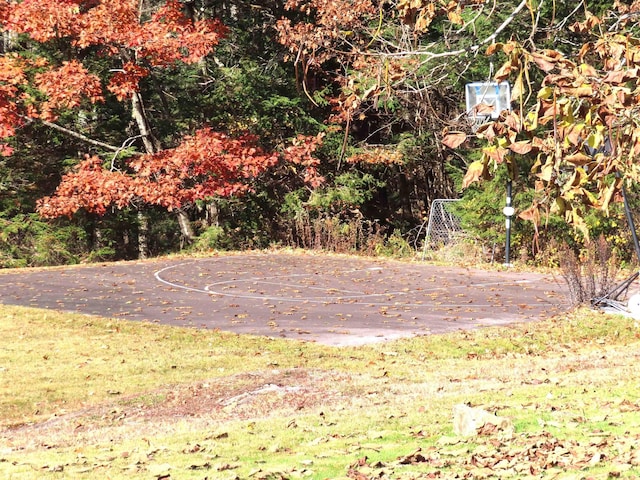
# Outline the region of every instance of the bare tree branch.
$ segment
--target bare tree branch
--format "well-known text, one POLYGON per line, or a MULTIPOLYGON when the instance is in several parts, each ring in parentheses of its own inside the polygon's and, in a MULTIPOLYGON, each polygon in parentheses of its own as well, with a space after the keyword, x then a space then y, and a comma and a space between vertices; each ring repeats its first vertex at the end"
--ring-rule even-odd
POLYGON ((481 47, 495 40, 498 36, 515 18, 524 8, 527 4, 528 0, 522 0, 521 2, 514 10, 493 33, 480 42, 472 46, 456 50, 436 53, 420 49, 412 50, 407 50, 385 53, 381 53, 377 52, 373 53, 362 52, 363 55, 367 55, 389 57, 403 57, 417 55, 429 57, 429 59, 442 58, 461 55, 468 52, 477 53, 481 47))
MULTIPOLYGON (((92 145, 100 147, 113 152, 120 152, 123 147, 117 147, 88 137, 78 132, 69 129, 55 123, 40 119, 39 122, 48 127, 92 145)), ((34 123, 35 119, 24 116, 22 118, 29 123, 34 123)), ((142 154, 134 151, 133 155, 140 155, 142 154)))

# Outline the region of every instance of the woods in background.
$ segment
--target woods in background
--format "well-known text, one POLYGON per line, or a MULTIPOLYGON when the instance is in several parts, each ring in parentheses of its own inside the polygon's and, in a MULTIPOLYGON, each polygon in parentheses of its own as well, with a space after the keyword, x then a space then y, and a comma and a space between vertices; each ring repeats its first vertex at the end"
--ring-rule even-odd
MULTIPOLYGON (((501 238, 504 174, 499 166, 508 165, 518 193, 514 203, 521 214, 535 204, 549 220, 522 224, 514 241, 533 261, 557 239, 579 241, 589 232, 604 233, 622 246, 628 239, 615 198, 621 181, 608 179, 619 170, 623 179, 633 179, 637 169, 632 159, 624 169, 601 169, 597 179, 574 172, 586 162, 553 164, 560 177, 579 184, 595 210, 574 206, 569 217, 546 200, 551 177, 540 178, 539 166, 550 170, 533 138, 559 129, 553 113, 533 128, 515 128, 514 120, 502 119, 514 135, 473 136, 464 107, 464 84, 498 77, 512 83, 518 95, 512 118, 523 119, 544 100, 573 97, 582 106, 593 94, 553 90, 548 74, 558 74, 578 57, 595 70, 583 83, 621 71, 619 95, 635 96, 636 43, 638 5, 607 1, 565 6, 543 1, 410 1, 384 2, 336 0, 329 1, 245 2, 122 0, 0 1, 3 40, 0 61, 0 265, 7 267, 142 257, 191 248, 245 249, 280 245, 375 253, 406 249, 434 199, 462 196, 467 202, 461 213, 472 236, 495 245, 501 238), (493 184, 461 190, 470 177, 493 177, 493 184), (487 140, 516 155, 487 157, 487 140), (588 45, 614 45, 592 62, 588 45), (608 195, 603 215, 598 213, 598 188, 608 195), (464 143, 445 141, 455 134, 464 134, 464 143), (581 225, 582 233, 576 233, 564 220, 581 225)), ((588 126, 572 135, 565 128, 558 144, 608 136, 599 122, 583 123, 588 126)))

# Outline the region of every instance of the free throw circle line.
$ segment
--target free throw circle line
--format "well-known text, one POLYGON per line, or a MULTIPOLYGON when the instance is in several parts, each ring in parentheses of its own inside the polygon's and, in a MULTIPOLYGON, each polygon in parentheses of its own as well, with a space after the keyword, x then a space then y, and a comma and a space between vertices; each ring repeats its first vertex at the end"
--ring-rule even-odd
MULTIPOLYGON (((167 271, 189 264, 185 262, 163 268, 155 272, 154 276, 159 282, 174 288, 210 295, 215 295, 254 300, 266 300, 296 303, 307 303, 311 302, 332 303, 343 300, 349 300, 387 296, 407 295, 416 291, 408 292, 404 291, 368 294, 300 298, 268 295, 257 295, 216 291, 211 289, 212 286, 228 283, 250 281, 259 283, 263 280, 281 278, 280 276, 256 277, 219 282, 208 285, 203 288, 192 287, 167 280, 161 276, 167 271)), ((446 304, 390 302, 362 302, 369 306, 383 306, 397 308, 405 307, 456 308, 470 307, 481 308, 494 307, 495 305, 487 303, 483 304, 446 304)), ((472 288, 479 288, 505 284, 506 282, 483 282, 467 285, 458 285, 446 287, 435 287, 430 289, 422 290, 423 293, 459 287, 472 288)), ((341 273, 351 273, 361 271, 383 270, 379 266, 365 269, 354 269, 341 273)), ((294 274, 286 278, 312 276, 317 274, 294 274)), ((513 282, 518 284, 531 283, 531 280, 517 280, 513 282)), ((303 287, 305 288, 324 289, 321 287, 303 287)), ((287 284, 279 284, 283 286, 291 286, 287 284)))
MULTIPOLYGON (((260 278, 254 277, 252 278, 223 281, 210 284, 204 287, 206 291, 212 292, 211 287, 221 286, 226 284, 245 283, 250 282, 254 284, 275 285, 275 286, 296 288, 308 290, 319 290, 326 291, 328 290, 361 295, 361 292, 338 289, 333 289, 328 287, 308 286, 302 286, 298 284, 292 284, 277 282, 266 281, 260 278)), ((270 278, 279 278, 277 277, 267 277, 270 278)), ((301 274, 296 276, 302 276, 301 274)))
POLYGON ((182 284, 178 284, 164 279, 161 275, 165 272, 181 266, 187 265, 187 262, 178 264, 166 267, 154 272, 154 276, 159 282, 174 288, 179 289, 201 293, 208 294, 210 293, 205 290, 187 286, 182 284))
MULTIPOLYGON (((202 293, 210 295, 216 295, 250 299, 279 300, 293 302, 307 302, 311 300, 318 301, 334 301, 339 298, 345 297, 312 297, 303 299, 277 296, 259 295, 251 295, 234 293, 220 292, 212 290, 209 287, 227 283, 244 282, 261 282, 262 278, 266 279, 273 278, 280 278, 277 276, 232 280, 219 282, 200 288, 192 287, 182 284, 170 281, 162 277, 162 274, 168 271, 189 264, 187 263, 182 263, 168 266, 153 273, 157 281, 173 288, 181 289, 198 293, 202 293)), ((311 276, 315 274, 295 274, 287 277, 289 278, 294 277, 311 276)), ((304 287, 307 288, 313 288, 327 290, 320 287, 304 287)), ((352 270, 343 273, 350 273, 357 270, 352 270)), ((285 284, 280 284, 283 286, 292 286, 285 284)), ((345 291, 349 294, 354 292, 345 291)), ((277 284, 275 282, 270 283, 277 284)))

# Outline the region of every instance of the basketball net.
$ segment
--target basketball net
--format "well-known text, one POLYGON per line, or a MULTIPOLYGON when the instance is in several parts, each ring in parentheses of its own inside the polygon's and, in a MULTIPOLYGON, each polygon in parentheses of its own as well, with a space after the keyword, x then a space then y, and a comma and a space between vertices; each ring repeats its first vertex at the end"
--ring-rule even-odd
POLYGON ((473 133, 477 133, 478 129, 482 126, 491 122, 491 117, 482 115, 478 116, 474 115, 470 115, 467 117, 473 133))

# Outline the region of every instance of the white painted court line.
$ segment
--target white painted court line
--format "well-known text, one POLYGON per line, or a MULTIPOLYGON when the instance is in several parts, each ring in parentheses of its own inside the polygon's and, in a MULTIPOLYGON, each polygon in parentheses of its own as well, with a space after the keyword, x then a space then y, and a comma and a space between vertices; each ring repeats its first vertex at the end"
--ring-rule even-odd
MULTIPOLYGON (((264 300, 295 303, 326 303, 333 304, 338 302, 371 298, 402 296, 414 294, 427 295, 434 292, 456 288, 480 288, 505 285, 505 282, 498 281, 435 287, 421 290, 384 292, 380 293, 367 293, 348 290, 334 289, 327 287, 307 286, 282 282, 276 282, 270 281, 281 278, 292 279, 296 277, 310 277, 323 278, 321 274, 316 273, 302 274, 279 275, 220 281, 198 288, 176 283, 163 278, 163 274, 169 271, 194 262, 186 262, 169 266, 155 272, 154 276, 157 281, 174 288, 199 293, 251 300, 264 300), (251 283, 256 286, 262 284, 287 288, 297 288, 301 290, 311 290, 332 291, 335 295, 297 297, 218 291, 215 287, 239 283, 251 283)), ((394 308, 429 308, 433 309, 472 308, 496 308, 495 304, 486 303, 482 304, 473 303, 438 304, 436 301, 413 303, 386 301, 388 302, 373 301, 371 302, 360 302, 361 305, 394 308)), ((381 267, 369 267, 371 268, 346 270, 339 274, 385 270, 381 267)), ((523 284, 532 283, 531 280, 522 279, 509 282, 513 284, 523 284)))
POLYGON ((179 289, 196 292, 200 293, 209 294, 206 290, 190 287, 181 284, 177 284, 164 279, 160 276, 167 271, 187 264, 189 263, 183 263, 175 265, 166 267, 158 271, 154 272, 154 276, 159 282, 174 288, 179 289))
MULTIPOLYGON (((360 295, 362 292, 338 289, 333 289, 329 287, 324 287, 296 284, 291 284, 280 282, 275 282, 267 281, 259 277, 251 277, 253 278, 223 281, 210 284, 204 287, 208 292, 224 295, 225 293, 216 292, 210 289, 213 287, 222 286, 226 284, 248 283, 252 283, 255 285, 269 285, 278 286, 284 288, 292 288, 308 290, 320 290, 325 292, 328 290, 360 295)), ((266 278, 279 278, 277 277, 263 277, 266 278)), ((312 277, 318 277, 314 273, 312 277)), ((289 275, 285 278, 291 278, 289 275)))

